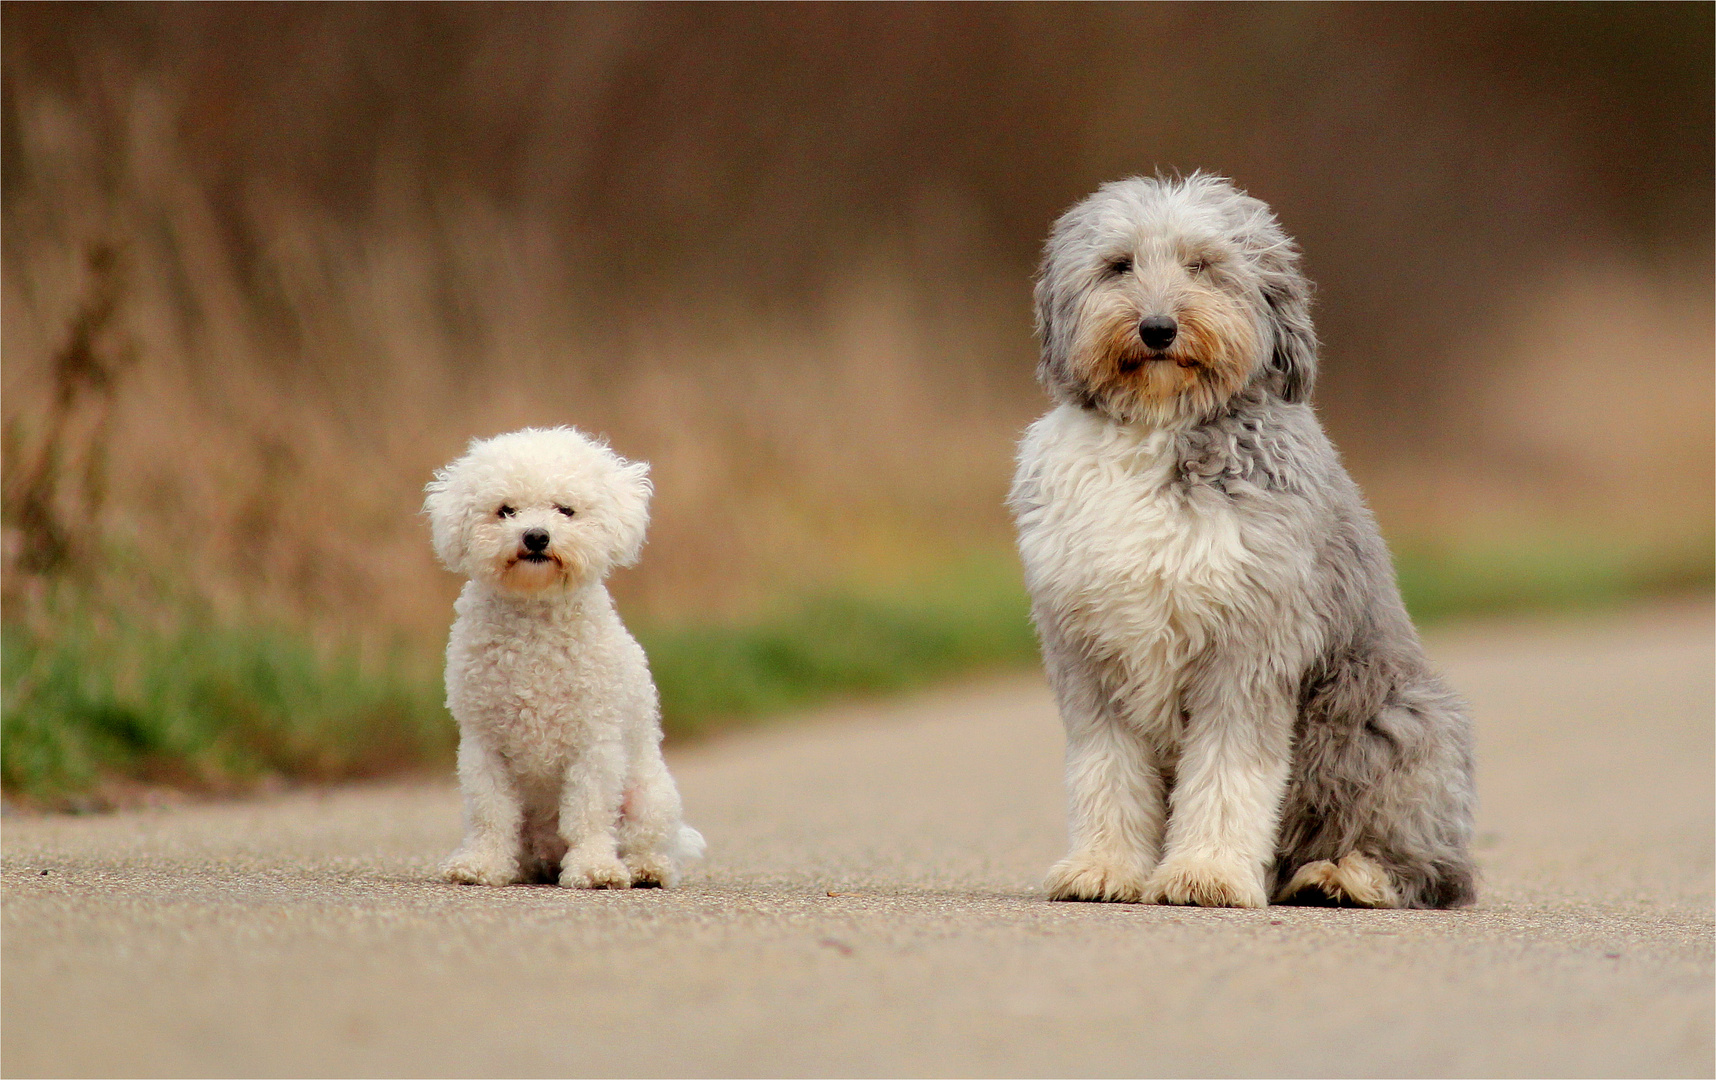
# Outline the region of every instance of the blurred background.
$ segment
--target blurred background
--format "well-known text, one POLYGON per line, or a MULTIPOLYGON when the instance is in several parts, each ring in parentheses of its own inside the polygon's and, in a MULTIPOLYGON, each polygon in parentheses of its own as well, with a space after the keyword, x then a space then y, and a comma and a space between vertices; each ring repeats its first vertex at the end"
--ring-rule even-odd
POLYGON ((5 4, 3 14, 0 318, 4 435, 4 781, 10 798, 93 806, 168 786, 224 790, 283 778, 339 779, 446 762, 453 735, 435 684, 456 581, 434 565, 418 510, 423 483, 471 439, 528 424, 576 423, 655 467, 654 525, 643 563, 612 585, 650 651, 675 734, 840 693, 883 689, 1033 656, 1003 502, 1016 436, 1046 405, 1034 382, 1029 279, 1050 221, 1105 179, 1158 171, 1215 170, 1271 203, 1305 249, 1325 351, 1317 405, 1394 544, 1409 601, 1420 618, 1613 603, 1661 591, 1709 592, 1712 562, 1713 29, 1711 5, 1001 5, 5 4))

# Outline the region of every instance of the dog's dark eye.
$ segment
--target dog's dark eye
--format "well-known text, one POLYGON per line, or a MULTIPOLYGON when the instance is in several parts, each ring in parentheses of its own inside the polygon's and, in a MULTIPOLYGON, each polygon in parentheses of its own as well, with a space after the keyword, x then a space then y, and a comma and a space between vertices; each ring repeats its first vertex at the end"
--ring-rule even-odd
POLYGON ((1196 259, 1186 264, 1186 269, 1190 275, 1196 276, 1202 273, 1208 268, 1208 264, 1207 260, 1201 259, 1196 259))
POLYGON ((501 518, 508 518, 513 516, 516 512, 514 508, 509 505, 502 505, 496 510, 496 515, 501 518))
POLYGON ((575 509, 567 506, 557 504, 556 509, 562 514, 568 517, 573 517, 576 513, 575 509))
POLYGON ((1122 275, 1128 273, 1132 270, 1133 264, 1131 258, 1121 258, 1111 262, 1108 268, 1110 272, 1115 275, 1122 275))

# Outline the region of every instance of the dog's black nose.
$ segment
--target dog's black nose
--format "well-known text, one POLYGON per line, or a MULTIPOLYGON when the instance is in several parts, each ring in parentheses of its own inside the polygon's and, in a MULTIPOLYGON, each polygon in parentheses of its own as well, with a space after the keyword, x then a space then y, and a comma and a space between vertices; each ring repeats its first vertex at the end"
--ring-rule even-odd
POLYGON ((527 550, 532 553, 539 553, 545 550, 550 540, 550 534, 546 529, 538 528, 533 528, 523 532, 522 541, 527 550))
POLYGON ((1172 317, 1158 315, 1143 319, 1139 324, 1138 331, 1140 338, 1145 345, 1152 349, 1165 349, 1173 343, 1177 335, 1177 323, 1172 317))

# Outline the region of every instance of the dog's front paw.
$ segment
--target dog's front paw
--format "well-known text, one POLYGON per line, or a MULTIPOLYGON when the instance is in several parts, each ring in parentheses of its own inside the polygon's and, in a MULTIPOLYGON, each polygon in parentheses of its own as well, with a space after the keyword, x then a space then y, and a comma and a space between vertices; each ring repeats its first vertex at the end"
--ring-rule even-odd
POLYGON ((626 865, 613 855, 581 856, 569 854, 563 863, 559 881, 561 887, 579 889, 625 889, 632 886, 633 875, 626 865))
POLYGON ((1089 852, 1077 852, 1060 861, 1050 869, 1045 884, 1050 899, 1058 901, 1091 901, 1137 903, 1142 898, 1146 875, 1143 868, 1131 862, 1104 858, 1089 852))
POLYGON ((1261 872, 1245 866, 1206 858, 1181 857, 1168 859, 1157 868, 1143 887, 1143 900, 1154 903, 1223 907, 1260 908, 1268 904, 1261 872))
POLYGON ((472 851, 461 849, 448 858, 442 865, 441 872, 444 879, 453 883, 490 886, 505 886, 521 881, 521 871, 516 857, 492 852, 472 851))

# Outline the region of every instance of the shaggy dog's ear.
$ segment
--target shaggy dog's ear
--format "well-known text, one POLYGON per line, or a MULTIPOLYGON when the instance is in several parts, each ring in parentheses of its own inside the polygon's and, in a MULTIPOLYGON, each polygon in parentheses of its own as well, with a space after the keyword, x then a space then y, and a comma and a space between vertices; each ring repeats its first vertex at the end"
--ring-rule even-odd
POLYGON ((1037 374, 1040 383, 1052 393, 1062 379, 1065 366, 1065 346, 1056 333, 1056 321, 1052 309, 1055 302, 1048 280, 1048 261, 1046 256, 1034 289, 1035 322, 1041 348, 1037 374))
POLYGON ((621 467, 615 480, 615 525, 611 555, 612 564, 616 566, 631 566, 640 558, 648 524, 648 506, 654 487, 649 477, 650 467, 646 462, 630 462, 621 467))
POLYGON ((1310 313, 1311 284, 1298 270, 1296 253, 1291 257, 1282 259, 1283 266, 1264 275, 1262 288, 1273 336, 1272 354, 1266 366, 1273 386, 1286 402, 1302 402, 1309 399, 1316 379, 1318 343, 1310 313))
POLYGON ((1043 258, 1034 290, 1035 321, 1041 348, 1036 374, 1040 385, 1056 400, 1075 401, 1088 407, 1093 401, 1071 370, 1071 362, 1078 293, 1065 283, 1066 274, 1052 272, 1056 259, 1065 257, 1060 250, 1071 242, 1068 238, 1074 227, 1069 220, 1075 213, 1070 210, 1055 226, 1043 258))
POLYGON ((1263 381, 1288 403, 1308 401, 1316 379, 1318 343, 1310 312, 1313 286, 1300 269, 1300 252, 1294 241, 1283 231, 1272 209, 1265 203, 1234 188, 1229 181, 1195 175, 1191 178, 1232 194, 1229 223, 1255 269, 1271 335, 1271 352, 1263 367, 1263 381))
POLYGON ((434 551, 445 567, 455 573, 462 573, 468 549, 465 524, 468 513, 468 500, 456 487, 453 466, 437 471, 434 481, 427 485, 423 512, 429 516, 434 551))

